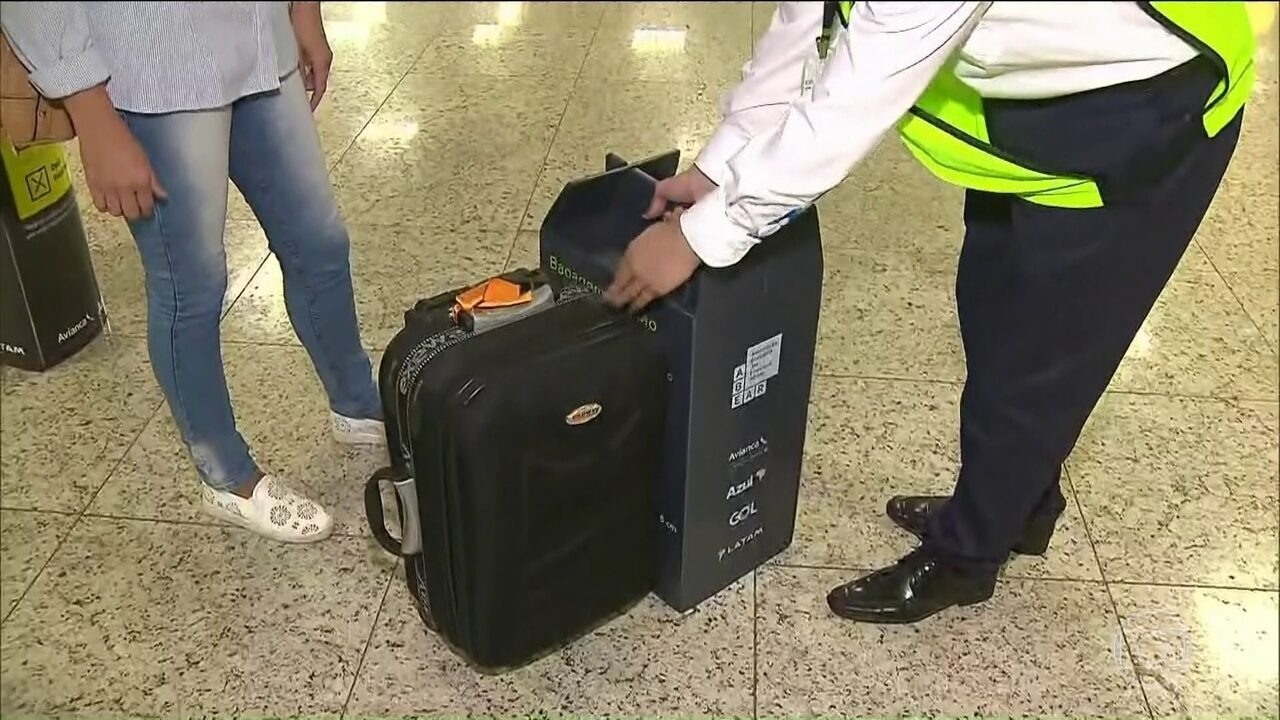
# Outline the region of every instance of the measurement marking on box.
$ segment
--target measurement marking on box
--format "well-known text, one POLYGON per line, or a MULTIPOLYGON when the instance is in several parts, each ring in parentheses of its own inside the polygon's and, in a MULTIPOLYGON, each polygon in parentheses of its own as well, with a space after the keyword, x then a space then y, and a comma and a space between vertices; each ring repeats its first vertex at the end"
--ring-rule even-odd
POLYGON ((767 390, 767 381, 778 374, 780 366, 782 335, 781 333, 746 349, 746 362, 734 367, 731 403, 731 408, 738 408, 765 394, 767 390))

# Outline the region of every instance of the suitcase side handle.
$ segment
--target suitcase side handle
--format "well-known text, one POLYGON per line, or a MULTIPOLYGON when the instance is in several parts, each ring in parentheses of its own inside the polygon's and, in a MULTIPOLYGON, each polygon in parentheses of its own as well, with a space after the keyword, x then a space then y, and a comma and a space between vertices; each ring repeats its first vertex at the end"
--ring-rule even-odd
POLYGON ((381 486, 382 482, 394 482, 404 478, 399 474, 393 468, 381 468, 373 474, 366 483, 364 494, 364 499, 366 518, 371 532, 374 538, 383 549, 396 556, 403 556, 402 542, 394 538, 386 528, 385 509, 382 501, 381 486))

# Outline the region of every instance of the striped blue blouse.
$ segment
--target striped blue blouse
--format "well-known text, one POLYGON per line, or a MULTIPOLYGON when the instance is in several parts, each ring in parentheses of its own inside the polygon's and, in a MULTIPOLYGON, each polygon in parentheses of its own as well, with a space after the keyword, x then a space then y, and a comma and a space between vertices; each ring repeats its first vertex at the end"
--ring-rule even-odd
POLYGON ((61 98, 107 81, 107 90, 117 109, 141 113, 161 113, 218 108, 250 94, 278 89, 281 79, 295 70, 299 57, 286 2, 0 2, 0 21, 14 51, 32 71, 31 81, 46 97, 61 98))

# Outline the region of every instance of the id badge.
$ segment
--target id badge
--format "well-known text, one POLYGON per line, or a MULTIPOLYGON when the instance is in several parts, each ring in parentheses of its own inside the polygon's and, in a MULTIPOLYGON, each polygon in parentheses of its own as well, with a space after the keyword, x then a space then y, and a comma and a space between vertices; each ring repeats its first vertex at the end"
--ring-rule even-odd
POLYGON ((812 91, 821 72, 822 62, 816 53, 805 58, 802 68, 801 87, 801 96, 806 99, 812 99, 812 91))

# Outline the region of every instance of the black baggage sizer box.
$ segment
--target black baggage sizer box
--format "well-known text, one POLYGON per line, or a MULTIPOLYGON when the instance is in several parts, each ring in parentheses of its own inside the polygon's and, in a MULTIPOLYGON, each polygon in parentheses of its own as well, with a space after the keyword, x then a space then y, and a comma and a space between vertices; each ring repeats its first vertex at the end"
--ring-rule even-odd
MULTIPOLYGON (((660 498, 661 554, 657 594, 680 612, 695 607, 788 547, 794 532, 823 279, 823 260, 817 213, 811 207, 752 250, 744 260, 729 269, 701 268, 686 286, 652 305, 639 320, 660 338, 670 372, 664 476, 660 498)), ((680 154, 676 151, 631 164, 609 154, 604 173, 568 182, 543 221, 540 236, 541 265, 555 286, 606 287, 627 244, 650 223, 641 217, 652 198, 656 180, 675 174, 680 154)))
POLYGON ((0 259, 0 363, 31 371, 45 371, 72 357, 102 333, 106 324, 106 314, 67 166, 65 150, 57 144, 38 145, 16 153, 7 140, 0 137, 0 154, 6 187, 0 189, 0 238, 4 245, 0 259))

